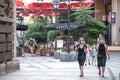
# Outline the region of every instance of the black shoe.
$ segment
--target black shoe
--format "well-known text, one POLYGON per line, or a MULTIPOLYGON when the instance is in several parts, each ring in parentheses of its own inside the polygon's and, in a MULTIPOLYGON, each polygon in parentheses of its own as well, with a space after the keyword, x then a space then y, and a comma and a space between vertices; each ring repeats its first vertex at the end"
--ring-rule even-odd
POLYGON ((103 77, 104 77, 104 75, 100 76, 103 77))
POLYGON ((80 77, 83 77, 83 75, 80 75, 80 77))
POLYGON ((90 66, 90 63, 89 64, 90 66))
POLYGON ((101 76, 101 72, 97 73, 100 75, 98 76, 101 76))

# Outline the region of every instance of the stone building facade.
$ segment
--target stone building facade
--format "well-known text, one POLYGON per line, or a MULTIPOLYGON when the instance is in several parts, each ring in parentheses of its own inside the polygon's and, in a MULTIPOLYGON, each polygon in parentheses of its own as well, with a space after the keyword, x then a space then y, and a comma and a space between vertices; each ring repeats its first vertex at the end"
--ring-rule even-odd
POLYGON ((19 61, 15 59, 16 53, 15 43, 16 41, 15 42, 16 34, 16 15, 15 0, 0 0, 0 75, 8 73, 13 71, 19 69, 19 61))
POLYGON ((120 6, 120 0, 95 0, 95 18, 98 20, 102 21, 107 22, 107 24, 109 28, 108 34, 111 34, 107 37, 110 37, 108 38, 110 42, 110 45, 115 45, 115 43, 119 43, 120 46, 120 8, 119 10, 120 6), (116 13, 115 18, 115 23, 109 23, 109 19, 110 15, 109 17, 109 12, 115 12, 116 13))

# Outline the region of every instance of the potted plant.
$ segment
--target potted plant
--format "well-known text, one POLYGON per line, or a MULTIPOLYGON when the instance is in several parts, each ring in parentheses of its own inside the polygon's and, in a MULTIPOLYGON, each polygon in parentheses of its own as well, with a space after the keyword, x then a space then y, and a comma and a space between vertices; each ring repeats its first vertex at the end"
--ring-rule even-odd
POLYGON ((44 47, 40 47, 40 55, 42 56, 46 56, 46 48, 44 47))

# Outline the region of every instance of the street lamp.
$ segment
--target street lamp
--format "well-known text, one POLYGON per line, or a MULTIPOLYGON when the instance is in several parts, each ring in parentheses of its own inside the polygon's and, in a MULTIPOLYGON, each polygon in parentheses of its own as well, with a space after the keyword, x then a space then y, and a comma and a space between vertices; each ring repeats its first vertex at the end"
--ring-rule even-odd
POLYGON ((68 18, 67 22, 68 20, 67 31, 67 53, 70 53, 70 32, 69 34, 70 28, 70 0, 64 0, 62 1, 66 2, 67 6, 68 15, 67 13, 68 17, 67 20, 68 18))
POLYGON ((54 6, 55 4, 55 15, 56 13, 55 20, 56 27, 55 30, 55 51, 57 51, 57 30, 56 32, 57 24, 57 5, 61 4, 60 3, 60 0, 53 0, 52 3, 54 6))
POLYGON ((70 53, 70 32, 69 34, 70 26, 70 0, 68 0, 66 3, 68 7, 68 33, 67 46, 67 53, 70 53))

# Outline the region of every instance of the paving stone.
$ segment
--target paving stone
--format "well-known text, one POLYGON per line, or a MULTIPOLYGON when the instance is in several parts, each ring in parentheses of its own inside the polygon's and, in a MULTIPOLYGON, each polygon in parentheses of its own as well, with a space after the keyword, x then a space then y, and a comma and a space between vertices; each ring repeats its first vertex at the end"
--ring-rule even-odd
POLYGON ((59 59, 60 57, 60 53, 62 52, 55 51, 54 54, 54 58, 59 59))
POLYGON ((105 78, 103 78, 98 75, 98 71, 97 66, 92 65, 88 66, 84 66, 84 77, 79 77, 79 66, 77 61, 65 62, 60 61, 59 59, 55 59, 54 57, 42 56, 37 56, 31 57, 33 56, 27 56, 27 54, 26 53, 26 57, 18 57, 18 60, 20 60, 20 70, 18 70, 16 71, 3 76, 0 76, 0 80, 17 80, 15 79, 20 80, 119 80, 120 66, 119 67, 120 63, 119 62, 120 58, 120 54, 111 54, 111 59, 109 62, 107 59, 107 63, 105 73, 105 78))

